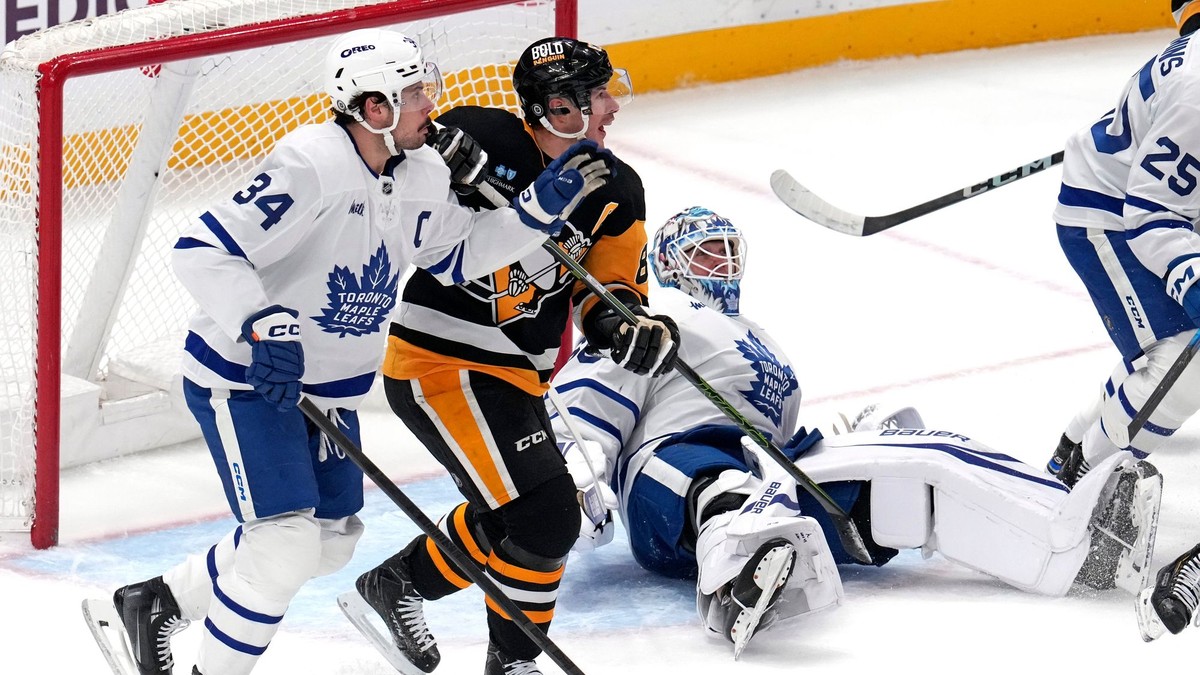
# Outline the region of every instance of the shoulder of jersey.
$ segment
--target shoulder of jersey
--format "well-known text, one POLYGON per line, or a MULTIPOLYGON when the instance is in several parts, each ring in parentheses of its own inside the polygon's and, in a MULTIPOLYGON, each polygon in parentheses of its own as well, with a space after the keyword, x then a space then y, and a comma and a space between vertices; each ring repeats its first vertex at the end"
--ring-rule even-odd
POLYGON ((472 136, 483 136, 494 137, 498 135, 520 131, 523 127, 523 121, 510 111, 504 109, 475 106, 460 106, 451 109, 439 116, 436 121, 441 124, 460 128, 472 136))

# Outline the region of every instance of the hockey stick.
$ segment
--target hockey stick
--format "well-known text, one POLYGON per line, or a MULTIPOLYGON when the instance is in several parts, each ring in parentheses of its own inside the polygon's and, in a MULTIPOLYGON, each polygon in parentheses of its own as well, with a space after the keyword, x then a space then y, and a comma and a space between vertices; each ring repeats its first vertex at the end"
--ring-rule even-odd
MULTIPOLYGON (((774 443, 748 420, 714 388, 681 359, 676 359, 674 368, 774 460, 782 466, 796 483, 814 497, 831 518, 843 547, 852 557, 864 564, 871 564, 872 559, 857 528, 848 515, 823 489, 790 461, 774 443)), ((541 246, 546 250, 602 301, 628 324, 633 325, 637 323, 637 318, 628 307, 614 296, 582 266, 551 240, 547 239, 541 246)), ((477 187, 483 195, 498 207, 505 207, 510 204, 489 184, 484 182, 477 187)))
POLYGON ((771 187, 780 200, 792 210, 822 226, 852 236, 868 236, 962 201, 975 197, 1062 163, 1064 155, 1063 150, 1053 154, 934 199, 897 212, 881 216, 863 216, 839 209, 815 194, 782 169, 773 172, 770 181, 771 187))
POLYGON ((566 673, 573 675, 584 674, 540 628, 535 625, 516 604, 477 567, 475 562, 446 536, 362 451, 359 447, 307 398, 302 398, 298 405, 301 412, 344 452, 401 510, 427 536, 432 539, 440 551, 448 557, 491 599, 498 604, 516 625, 566 673))

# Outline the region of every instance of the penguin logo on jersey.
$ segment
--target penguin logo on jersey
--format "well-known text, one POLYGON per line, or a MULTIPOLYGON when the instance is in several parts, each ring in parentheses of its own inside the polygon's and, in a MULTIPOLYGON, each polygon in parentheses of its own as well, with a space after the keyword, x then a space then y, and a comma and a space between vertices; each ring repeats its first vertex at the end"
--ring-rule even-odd
POLYGON ((335 266, 328 276, 328 302, 320 315, 310 317, 321 327, 323 332, 338 334, 341 339, 348 336, 355 337, 378 332, 389 316, 396 302, 399 274, 394 274, 386 246, 382 242, 376 252, 362 268, 361 278, 357 276, 347 267, 335 266))
POLYGON ((740 394, 756 409, 778 426, 782 424, 782 418, 784 402, 789 395, 798 388, 798 381, 791 367, 781 364, 777 356, 756 336, 748 330, 745 340, 737 340, 735 343, 740 353, 749 361, 755 376, 749 390, 739 390, 740 394))
MULTIPOLYGON (((499 270, 483 279, 466 283, 461 287, 479 300, 491 303, 493 320, 498 327, 538 314, 545 298, 570 289, 573 278, 568 270, 544 249, 538 248, 517 262, 499 270)), ((557 245, 576 261, 581 261, 594 242, 568 223, 562 232, 570 234, 565 240, 556 241, 557 245)))

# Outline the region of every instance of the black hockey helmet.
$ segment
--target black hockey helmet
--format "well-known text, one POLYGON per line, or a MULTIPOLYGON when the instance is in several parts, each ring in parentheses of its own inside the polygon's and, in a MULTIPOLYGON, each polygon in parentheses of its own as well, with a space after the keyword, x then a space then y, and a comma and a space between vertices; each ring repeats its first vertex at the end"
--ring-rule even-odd
POLYGON ((569 98, 586 116, 591 114, 591 93, 595 88, 607 85, 614 71, 606 51, 597 46, 566 37, 544 38, 529 45, 522 54, 513 70, 513 84, 526 119, 531 121, 543 117, 549 112, 566 112, 548 110, 549 100, 555 97, 569 98))

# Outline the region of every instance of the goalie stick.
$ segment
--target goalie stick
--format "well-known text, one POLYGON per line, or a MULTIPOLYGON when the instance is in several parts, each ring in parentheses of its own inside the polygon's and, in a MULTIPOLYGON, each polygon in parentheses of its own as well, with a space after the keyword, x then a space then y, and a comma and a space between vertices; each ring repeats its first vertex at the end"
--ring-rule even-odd
MULTIPOLYGON (((848 514, 816 483, 791 462, 774 443, 692 368, 680 359, 676 359, 674 369, 694 386, 746 435, 750 438, 787 472, 791 478, 817 501, 831 518, 843 547, 850 556, 864 564, 871 564, 872 560, 860 533, 848 514)), ((614 296, 581 265, 554 242, 548 238, 541 246, 564 266, 608 307, 614 311, 629 325, 637 324, 637 318, 628 307, 614 296)), ((509 202, 485 181, 477 186, 481 194, 499 208, 509 207, 509 202)))
POLYGON ((780 169, 772 173, 770 180, 771 187, 779 199, 792 210, 822 226, 852 236, 868 236, 962 201, 975 197, 1062 163, 1064 155, 1063 150, 937 198, 894 213, 881 216, 862 216, 835 207, 798 182, 784 170, 780 169))

